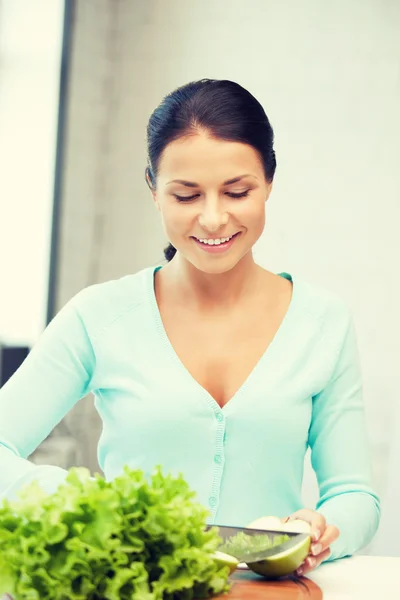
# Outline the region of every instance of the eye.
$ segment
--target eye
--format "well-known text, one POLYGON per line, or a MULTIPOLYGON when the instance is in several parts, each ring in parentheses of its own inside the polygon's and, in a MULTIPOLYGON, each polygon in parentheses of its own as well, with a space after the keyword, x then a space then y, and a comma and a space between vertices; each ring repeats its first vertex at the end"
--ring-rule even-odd
POLYGON ((180 202, 187 202, 199 197, 199 194, 195 194, 191 196, 180 196, 176 194, 173 194, 174 197, 180 202))
POLYGON ((248 189, 243 192, 237 193, 231 192, 227 192, 227 195, 232 198, 243 198, 248 196, 250 189, 248 189))

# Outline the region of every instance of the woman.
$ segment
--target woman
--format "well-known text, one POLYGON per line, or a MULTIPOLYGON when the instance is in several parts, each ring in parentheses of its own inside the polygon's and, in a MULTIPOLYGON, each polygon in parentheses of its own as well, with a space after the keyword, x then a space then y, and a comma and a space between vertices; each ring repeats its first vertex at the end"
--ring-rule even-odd
POLYGON ((0 392, 0 493, 9 497, 28 481, 37 477, 44 488, 52 492, 66 475, 59 467, 36 467, 25 460, 80 398, 92 391, 104 426, 98 448, 99 463, 108 479, 115 477, 127 463, 148 473, 157 465, 184 476, 210 511, 210 523, 244 525, 266 514, 303 518, 311 523, 314 536, 312 551, 298 573, 304 573, 326 560, 348 555, 368 544, 378 527, 380 502, 371 488, 359 365, 352 320, 343 302, 334 295, 284 274, 276 275, 256 265, 251 252, 265 225, 265 205, 271 192, 276 165, 272 129, 261 105, 249 92, 231 81, 202 80, 182 87, 166 97, 150 118, 148 129, 148 166, 145 176, 171 243, 165 252, 168 264, 87 288, 74 297, 54 319, 20 369, 0 392), (303 509, 301 495, 304 455, 310 445, 321 496, 315 510, 303 509))

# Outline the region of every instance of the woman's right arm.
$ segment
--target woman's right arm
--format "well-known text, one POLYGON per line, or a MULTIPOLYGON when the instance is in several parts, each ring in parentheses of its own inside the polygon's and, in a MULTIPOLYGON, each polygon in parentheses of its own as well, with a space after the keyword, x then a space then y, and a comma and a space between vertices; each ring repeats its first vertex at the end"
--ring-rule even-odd
POLYGON ((95 354, 87 330, 76 305, 77 295, 59 313, 48 326, 22 365, 0 390, 0 499, 4 497, 11 498, 24 484, 37 479, 43 489, 52 493, 66 477, 66 471, 56 466, 37 466, 26 460, 75 404, 91 390, 91 382, 95 367, 95 354))

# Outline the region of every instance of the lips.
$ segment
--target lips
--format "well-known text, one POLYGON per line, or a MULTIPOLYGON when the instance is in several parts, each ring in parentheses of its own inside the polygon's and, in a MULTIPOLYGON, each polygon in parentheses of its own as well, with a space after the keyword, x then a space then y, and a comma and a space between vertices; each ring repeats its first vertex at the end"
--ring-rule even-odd
POLYGON ((235 234, 232 234, 234 235, 224 237, 216 238, 196 238, 197 241, 204 244, 209 245, 220 245, 228 242, 233 238, 235 234))
POLYGON ((240 234, 239 232, 229 236, 217 238, 198 238, 192 235, 192 238, 198 247, 205 251, 209 253, 219 253, 224 252, 230 248, 240 234))

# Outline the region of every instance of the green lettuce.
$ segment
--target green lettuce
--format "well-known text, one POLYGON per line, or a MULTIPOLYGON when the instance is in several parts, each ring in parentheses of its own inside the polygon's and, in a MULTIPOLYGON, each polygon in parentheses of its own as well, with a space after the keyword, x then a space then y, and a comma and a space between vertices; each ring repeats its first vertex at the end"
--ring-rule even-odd
POLYGON ((190 600, 194 598, 205 598, 228 591, 228 567, 219 567, 212 555, 222 543, 216 528, 206 529, 207 509, 195 501, 195 495, 181 476, 164 475, 158 466, 148 479, 141 471, 126 467, 122 475, 108 483, 98 474, 93 480, 86 468, 71 468, 65 481, 52 496, 45 494, 36 482, 26 487, 15 502, 4 501, 0 508, 0 595, 8 592, 18 600, 190 600))

